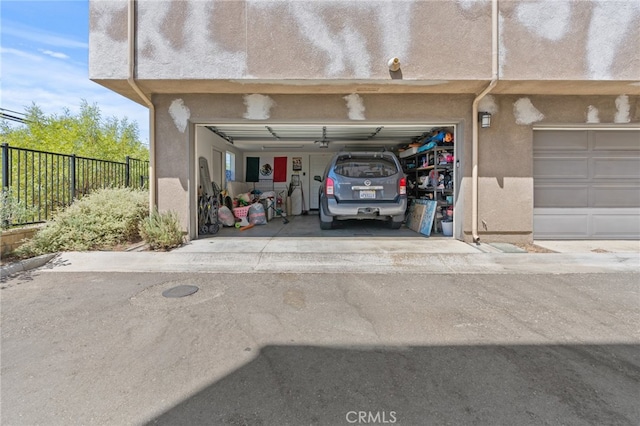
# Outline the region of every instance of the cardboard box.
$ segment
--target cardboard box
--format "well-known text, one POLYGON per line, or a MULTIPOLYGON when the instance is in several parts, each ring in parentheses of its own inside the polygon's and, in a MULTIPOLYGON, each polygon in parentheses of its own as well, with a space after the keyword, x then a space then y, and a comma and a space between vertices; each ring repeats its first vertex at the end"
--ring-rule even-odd
POLYGON ((417 199, 416 198, 410 207, 406 222, 408 228, 427 236, 430 236, 432 229, 437 205, 437 201, 417 199))
POLYGON ((412 155, 417 153, 418 147, 411 147, 413 148, 409 148, 399 153, 399 158, 405 158, 412 155))

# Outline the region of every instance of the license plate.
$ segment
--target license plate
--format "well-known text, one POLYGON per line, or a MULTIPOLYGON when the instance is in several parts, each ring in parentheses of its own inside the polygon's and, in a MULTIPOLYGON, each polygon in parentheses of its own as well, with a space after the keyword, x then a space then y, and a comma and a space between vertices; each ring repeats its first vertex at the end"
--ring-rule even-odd
POLYGON ((360 193, 360 199, 375 199, 376 195, 376 191, 374 190, 361 190, 360 193))

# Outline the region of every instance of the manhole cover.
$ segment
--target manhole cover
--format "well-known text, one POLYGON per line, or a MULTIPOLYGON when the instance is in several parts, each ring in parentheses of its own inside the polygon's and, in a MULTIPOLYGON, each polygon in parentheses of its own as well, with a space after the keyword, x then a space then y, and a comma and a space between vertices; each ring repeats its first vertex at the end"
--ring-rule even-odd
POLYGON ((199 290, 198 286, 186 285, 181 285, 165 290, 162 294, 163 296, 169 298, 178 298, 188 296, 193 294, 199 290))

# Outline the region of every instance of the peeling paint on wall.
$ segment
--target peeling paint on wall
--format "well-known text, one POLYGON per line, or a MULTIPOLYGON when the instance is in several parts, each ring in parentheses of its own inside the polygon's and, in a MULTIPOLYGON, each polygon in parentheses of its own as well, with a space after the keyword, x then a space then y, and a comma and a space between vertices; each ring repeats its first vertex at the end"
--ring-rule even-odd
POLYGON ((498 73, 499 77, 503 77, 504 66, 507 56, 508 50, 506 47, 504 37, 504 19, 503 15, 499 12, 498 21, 498 27, 499 25, 498 34, 499 42, 498 51, 498 55, 499 59, 498 68, 499 66, 498 73))
POLYGON ((169 113, 173 120, 176 127, 181 133, 185 132, 190 115, 190 110, 184 103, 182 99, 174 99, 169 108, 169 113))
POLYGON ((481 3, 485 1, 483 0, 458 0, 458 3, 463 9, 468 10, 478 4, 483 4, 481 3))
POLYGON ((91 77, 98 75, 104 78, 119 78, 126 77, 128 72, 127 66, 127 39, 121 35, 126 26, 122 27, 122 16, 126 23, 127 5, 111 2, 92 1, 90 7, 91 21, 89 75, 91 77))
POLYGON ((555 41, 561 40, 566 35, 571 16, 571 4, 567 1, 560 0, 546 1, 532 1, 520 2, 517 7, 516 14, 519 21, 532 32, 540 37, 555 41))
POLYGON ((365 120, 365 109, 363 101, 361 97, 357 94, 351 94, 342 98, 347 102, 348 114, 349 119, 354 120, 365 120))
POLYGON ((621 95, 616 98, 615 103, 617 112, 614 117, 614 123, 630 123, 630 108, 629 99, 627 95, 621 95))
POLYGON ((513 112, 517 124, 522 125, 529 125, 533 123, 541 121, 545 116, 538 110, 534 106, 529 98, 520 98, 514 103, 513 112))
POLYGON ((190 29, 184 32, 184 37, 179 48, 173 47, 167 35, 163 32, 166 28, 165 22, 172 20, 171 13, 172 2, 143 1, 138 3, 138 18, 139 26, 137 51, 143 53, 139 63, 139 74, 146 75, 152 75, 156 78, 169 78, 174 79, 193 75, 194 71, 206 69, 209 78, 243 75, 247 67, 246 51, 228 51, 221 47, 212 37, 210 30, 210 18, 216 11, 216 2, 193 1, 184 2, 184 21, 188 23, 190 29))
MULTIPOLYGON (((338 32, 332 24, 324 19, 323 14, 326 2, 305 2, 293 0, 288 2, 290 9, 302 36, 316 49, 326 53, 328 61, 325 70, 326 75, 330 77, 349 72, 356 78, 369 78, 373 70, 380 68, 386 70, 386 61, 379 64, 372 63, 367 37, 358 28, 361 24, 355 21, 352 26, 343 25, 338 32)), ((411 42, 412 1, 393 2, 389 1, 383 2, 360 2, 357 7, 369 9, 376 15, 378 25, 380 29, 384 58, 398 57, 402 60, 406 60, 411 42)), ((269 5, 268 1, 260 5, 269 5)))
POLYGON ((634 1, 623 2, 619 1, 597 1, 594 5, 588 33, 587 48, 587 60, 590 77, 594 79, 612 79, 611 70, 618 50, 622 45, 626 35, 637 21, 640 11, 640 2, 634 1))
POLYGON ((264 120, 270 118, 270 110, 276 104, 269 96, 258 94, 244 95, 244 103, 247 108, 245 114, 242 116, 246 119, 255 120, 264 120))
POLYGON ((599 111, 595 106, 591 105, 588 106, 587 115, 587 119, 586 123, 593 124, 600 123, 599 112, 599 111))
POLYGON ((498 111, 498 107, 495 101, 495 97, 491 95, 488 95, 483 98, 480 101, 478 105, 479 111, 488 112, 491 114, 496 114, 498 111))

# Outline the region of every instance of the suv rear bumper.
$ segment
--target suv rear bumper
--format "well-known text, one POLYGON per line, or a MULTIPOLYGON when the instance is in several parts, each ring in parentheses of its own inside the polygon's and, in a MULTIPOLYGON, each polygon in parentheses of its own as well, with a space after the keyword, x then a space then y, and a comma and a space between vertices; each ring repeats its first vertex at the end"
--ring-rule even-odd
POLYGON ((326 199, 322 200, 326 202, 325 209, 326 214, 332 216, 343 216, 356 217, 360 216, 364 218, 374 216, 393 216, 404 215, 407 207, 407 199, 403 197, 396 203, 377 203, 373 202, 369 203, 359 203, 355 204, 345 203, 339 203, 334 199, 326 199))

